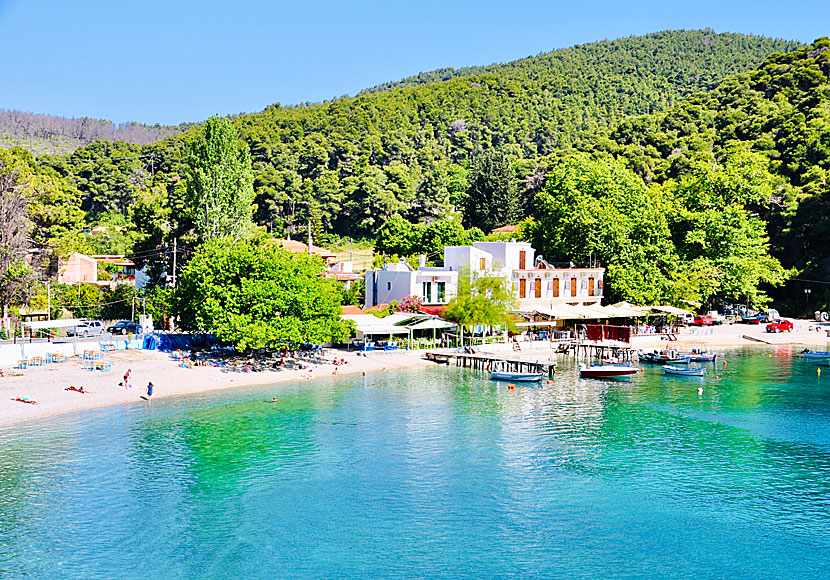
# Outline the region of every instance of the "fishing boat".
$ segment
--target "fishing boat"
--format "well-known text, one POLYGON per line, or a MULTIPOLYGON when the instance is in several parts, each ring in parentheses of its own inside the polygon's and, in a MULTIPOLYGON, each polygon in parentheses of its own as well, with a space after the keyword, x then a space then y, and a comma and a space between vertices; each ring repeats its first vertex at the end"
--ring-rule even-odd
POLYGON ((489 371, 491 380, 494 380, 524 382, 539 382, 543 377, 544 373, 537 367, 538 372, 514 372, 506 370, 502 364, 497 364, 489 371))
POLYGON ((580 363, 579 366, 580 376, 584 378, 605 378, 630 376, 637 373, 638 369, 630 366, 610 365, 596 365, 590 366, 580 363))
POLYGON ((714 363, 717 357, 716 353, 709 354, 705 351, 699 350, 694 350, 686 356, 690 357, 689 358, 690 362, 707 362, 714 363))
POLYGON ((641 362, 660 364, 688 364, 690 360, 689 356, 683 354, 677 351, 670 350, 661 353, 655 352, 638 352, 638 357, 641 362))
POLYGON ((803 357, 807 359, 818 360, 830 360, 830 352, 826 351, 813 351, 808 349, 802 352, 803 357))
POLYGON ((663 368, 664 374, 670 375, 685 376, 695 376, 700 377, 704 376, 705 372, 705 368, 683 368, 670 365, 665 365, 661 368, 663 368))

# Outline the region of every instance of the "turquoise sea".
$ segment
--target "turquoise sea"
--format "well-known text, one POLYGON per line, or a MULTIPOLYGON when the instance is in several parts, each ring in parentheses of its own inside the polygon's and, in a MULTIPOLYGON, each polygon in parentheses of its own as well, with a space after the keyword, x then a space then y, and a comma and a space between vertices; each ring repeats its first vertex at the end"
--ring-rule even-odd
POLYGON ((728 365, 709 365, 706 379, 665 378, 657 365, 630 381, 580 380, 568 360, 550 385, 508 387, 470 371, 438 366, 152 401, 63 416, 0 430, 0 578, 9 579, 530 578, 830 578, 830 367, 819 377, 815 365, 793 357, 790 349, 724 351, 728 365))

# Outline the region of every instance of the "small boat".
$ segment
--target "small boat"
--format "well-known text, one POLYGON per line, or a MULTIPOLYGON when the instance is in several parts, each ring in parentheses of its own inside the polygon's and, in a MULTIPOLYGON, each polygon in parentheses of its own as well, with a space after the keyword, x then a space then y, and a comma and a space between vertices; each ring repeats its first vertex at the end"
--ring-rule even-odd
POLYGON ((705 368, 682 368, 670 365, 664 365, 663 368, 664 374, 682 376, 696 376, 700 377, 704 376, 705 372, 705 368))
POLYGON ((631 366, 609 365, 596 365, 590 366, 580 363, 579 368, 580 376, 584 378, 599 378, 622 377, 634 375, 640 370, 631 366))
POLYGON ((617 358, 605 358, 601 360, 603 365, 622 366, 631 366, 629 361, 622 360, 617 358))
POLYGON ((638 353, 639 361, 658 364, 665 364, 669 363, 678 364, 688 364, 690 360, 689 356, 683 354, 677 351, 668 351, 660 353, 655 352, 647 353, 638 353))
POLYGON ((745 315, 741 316, 741 323, 745 324, 749 324, 760 325, 761 322, 765 322, 767 319, 767 314, 758 314, 756 315, 745 315))
POLYGON ((539 382, 543 377, 544 373, 539 370, 536 372, 525 373, 508 371, 504 369, 503 365, 498 364, 494 369, 489 371, 491 380, 513 381, 520 382, 539 382))
POLYGON ((830 360, 830 352, 826 351, 818 351, 806 350, 802 352, 803 357, 807 359, 818 360, 830 360))
POLYGON ((704 351, 698 352, 694 351, 688 355, 690 362, 709 362, 714 363, 717 357, 717 353, 709 354, 704 351))

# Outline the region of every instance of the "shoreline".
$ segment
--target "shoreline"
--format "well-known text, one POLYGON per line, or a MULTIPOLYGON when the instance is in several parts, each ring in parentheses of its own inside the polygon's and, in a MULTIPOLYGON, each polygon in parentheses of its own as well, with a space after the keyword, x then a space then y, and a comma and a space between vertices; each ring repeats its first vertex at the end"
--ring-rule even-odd
MULTIPOLYGON (((338 376, 435 364, 423 359, 424 350, 376 352, 363 356, 355 352, 330 350, 330 357, 347 361, 346 365, 336 366, 330 361, 299 360, 310 367, 246 372, 239 367, 204 367, 183 368, 165 352, 130 350, 107 354, 112 363, 112 372, 82 370, 77 357, 61 364, 51 364, 24 370, 4 368, 5 377, 0 378, 0 427, 90 409, 141 401, 146 392, 147 382, 154 382, 154 399, 248 386, 265 385, 332 377, 336 368, 338 376), (126 369, 131 369, 132 389, 119 386, 126 369), (82 386, 89 392, 85 394, 65 390, 69 385, 82 386), (13 397, 25 397, 39 402, 35 405, 13 401, 13 397)), ((635 336, 629 346, 634 349, 675 348, 681 349, 704 346, 711 349, 743 347, 811 347, 825 350, 829 341, 825 331, 830 327, 803 320, 794 320, 795 327, 792 333, 766 334, 763 325, 736 325, 705 328, 685 328, 677 335, 678 341, 668 342, 660 336, 635 336)), ((511 344, 492 344, 475 347, 481 352, 524 358, 541 357, 549 358, 556 353, 548 341, 520 342, 522 352, 513 352, 511 344)))
POLYGON ((243 387, 305 381, 333 376, 336 367, 338 376, 413 367, 431 363, 422 358, 422 351, 405 351, 383 352, 365 357, 353 352, 333 351, 331 357, 347 361, 346 365, 336 366, 329 362, 299 360, 309 368, 299 368, 245 372, 239 367, 196 366, 192 368, 183 368, 165 352, 130 350, 107 354, 114 370, 107 372, 83 370, 78 359, 74 357, 65 363, 51 364, 24 370, 4 368, 5 377, 0 378, 0 427, 76 412, 116 405, 145 401, 147 382, 153 382, 154 390, 152 400, 243 387), (119 386, 127 369, 131 369, 130 388, 119 386), (83 386, 87 394, 64 390, 69 386, 83 386), (34 405, 11 400, 16 397, 25 397, 39 403, 34 405))

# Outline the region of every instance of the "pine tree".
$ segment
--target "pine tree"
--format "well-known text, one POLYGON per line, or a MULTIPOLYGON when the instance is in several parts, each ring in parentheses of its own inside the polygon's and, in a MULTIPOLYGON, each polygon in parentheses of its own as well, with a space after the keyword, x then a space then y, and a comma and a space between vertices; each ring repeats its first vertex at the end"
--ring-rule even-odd
POLYGON ((520 218, 519 209, 519 196, 514 182, 512 169, 506 156, 492 150, 488 150, 474 159, 469 188, 464 210, 464 222, 466 227, 477 227, 485 232, 515 222, 520 218))

